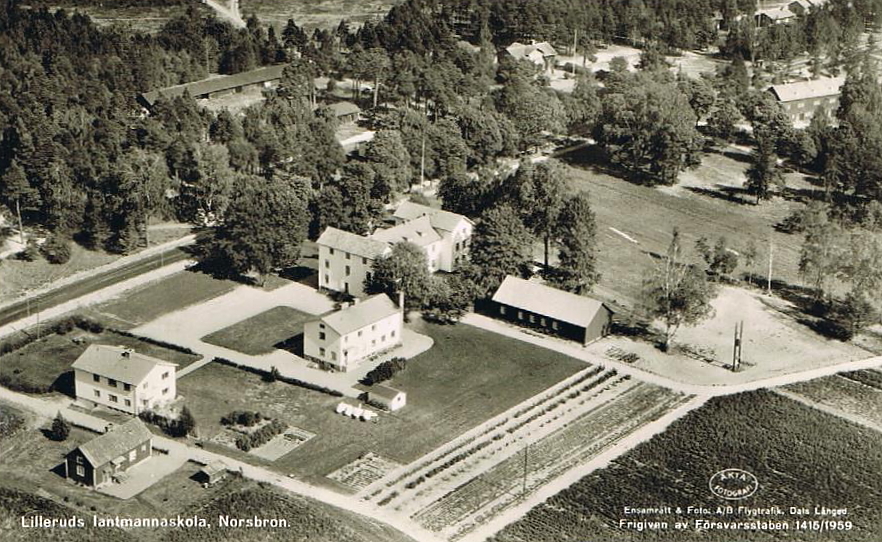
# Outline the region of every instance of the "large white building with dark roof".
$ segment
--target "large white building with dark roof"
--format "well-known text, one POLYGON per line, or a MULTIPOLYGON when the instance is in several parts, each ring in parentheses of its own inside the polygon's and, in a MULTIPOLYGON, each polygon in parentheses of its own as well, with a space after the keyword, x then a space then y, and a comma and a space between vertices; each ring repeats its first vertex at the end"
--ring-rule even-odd
POLYGON ((399 206, 394 215, 396 223, 393 227, 377 229, 371 236, 361 236, 331 227, 327 228, 318 239, 319 257, 319 288, 347 293, 357 297, 364 295, 364 282, 370 275, 374 261, 390 254, 394 243, 409 242, 421 247, 425 253, 429 272, 439 271, 450 272, 467 256, 474 227, 473 222, 464 216, 426 206, 405 202, 399 206))
POLYGON ((365 359, 401 344, 402 336, 403 314, 402 309, 385 294, 379 294, 348 306, 304 325, 304 356, 319 363, 322 367, 344 372, 350 370, 365 359))
POLYGON ((173 401, 176 396, 176 364, 137 353, 131 349, 119 346, 98 345, 92 344, 72 365, 75 375, 75 394, 77 399, 92 404, 101 405, 135 415, 173 401))

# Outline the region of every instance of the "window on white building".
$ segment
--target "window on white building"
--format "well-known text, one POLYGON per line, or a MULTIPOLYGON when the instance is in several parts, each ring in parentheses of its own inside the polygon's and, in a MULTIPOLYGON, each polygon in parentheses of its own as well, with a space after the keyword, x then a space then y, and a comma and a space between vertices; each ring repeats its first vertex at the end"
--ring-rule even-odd
POLYGON ((108 379, 108 385, 112 387, 116 387, 117 385, 117 381, 113 379, 108 379))
POLYGON ((329 253, 330 255, 334 255, 334 253, 335 253, 333 248, 329 248, 329 253))
POLYGON ((346 259, 349 260, 351 259, 351 255, 350 253, 346 253, 345 256, 346 259))
POLYGON ((100 376, 97 374, 93 374, 93 381, 96 382, 100 382, 100 376))
POLYGON ((390 335, 393 339, 396 335, 396 331, 394 330, 392 330, 390 334, 390 335))
POLYGON ((130 391, 131 389, 131 385, 127 383, 124 383, 124 391, 130 391))
POLYGON ((325 348, 321 348, 319 349, 320 357, 325 357, 326 353, 325 348))
POLYGON ((329 260, 325 260, 325 267, 327 270, 330 266, 330 264, 329 260))
POLYGON ((125 399, 124 402, 126 407, 131 407, 131 400, 127 399, 125 399))
POLYGON ((163 379, 167 379, 169 377, 170 373, 170 372, 166 371, 168 372, 163 373, 161 378, 163 379))
POLYGON ((326 333, 324 332, 319 332, 319 340, 325 340, 326 338, 326 333))
POLYGON ((363 257, 362 259, 362 263, 363 265, 367 265, 367 258, 363 257))
POLYGON ((351 274, 351 269, 349 265, 345 266, 345 275, 348 276, 351 274))
POLYGON ((333 361, 336 361, 337 359, 337 353, 333 351, 331 353, 331 357, 333 361))
POLYGON ((96 397, 100 397, 101 395, 99 390, 94 390, 94 396, 96 397))
POLYGON ((169 391, 169 388, 164 388, 161 393, 163 394, 161 395, 167 395, 169 391))
POLYGON ((118 397, 115 395, 110 394, 108 397, 110 402, 115 403, 119 402, 118 401, 118 397))

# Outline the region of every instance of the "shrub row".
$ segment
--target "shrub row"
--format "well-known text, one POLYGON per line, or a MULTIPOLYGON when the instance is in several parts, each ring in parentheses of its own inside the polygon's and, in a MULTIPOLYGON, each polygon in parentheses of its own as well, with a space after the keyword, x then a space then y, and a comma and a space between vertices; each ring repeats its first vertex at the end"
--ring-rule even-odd
POLYGON ((240 425, 250 427, 260 422, 264 417, 259 412, 253 411, 233 411, 221 418, 221 424, 226 425, 240 425))
POLYGON ((185 406, 180 415, 177 419, 171 419, 165 416, 160 415, 152 411, 144 411, 140 413, 139 417, 147 423, 155 425, 168 435, 175 438, 184 437, 191 433, 195 427, 195 421, 188 409, 185 406))
MULTIPOLYGON (((101 323, 79 315, 71 315, 48 323, 42 327, 42 335, 47 335, 56 334, 63 335, 71 331, 76 328, 93 333, 100 333, 104 331, 104 327, 101 323)), ((0 355, 11 353, 24 347, 36 341, 38 337, 36 333, 28 333, 28 334, 4 341, 0 346, 0 355)))
POLYGON ((380 364, 369 372, 362 381, 363 384, 370 386, 386 381, 394 377, 397 373, 406 369, 407 360, 402 357, 395 357, 380 364))
POLYGON ((190 355, 199 355, 198 353, 189 348, 144 336, 138 335, 127 331, 114 328, 109 328, 108 331, 118 335, 136 339, 143 342, 171 350, 190 355))
POLYGON ((247 452, 254 448, 262 446, 287 429, 287 424, 275 419, 268 424, 254 431, 253 433, 240 435, 236 440, 236 446, 241 450, 247 452))
POLYGON ((36 394, 46 394, 52 391, 52 386, 40 385, 28 380, 17 372, 7 373, 0 374, 0 385, 10 390, 23 393, 36 394))
MULTIPOLYGON (((341 397, 344 395, 341 392, 322 386, 300 380, 279 375, 275 378, 282 382, 327 394, 336 397, 341 397)), ((219 357, 215 357, 212 361, 246 371, 260 376, 265 380, 271 376, 271 372, 244 365, 241 365, 228 359, 219 357)))

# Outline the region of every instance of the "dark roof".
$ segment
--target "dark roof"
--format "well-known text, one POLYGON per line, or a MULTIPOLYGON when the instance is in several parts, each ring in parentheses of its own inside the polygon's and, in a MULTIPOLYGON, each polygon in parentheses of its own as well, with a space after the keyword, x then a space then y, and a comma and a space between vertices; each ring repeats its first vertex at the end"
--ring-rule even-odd
POLYGON ((588 326, 601 309, 613 312, 600 301, 561 290, 535 282, 511 276, 507 276, 492 298, 494 302, 525 310, 536 314, 543 315, 556 320, 584 327, 588 326))
POLYGON ((97 468, 112 461, 151 439, 152 434, 140 419, 134 418, 124 424, 114 427, 104 434, 82 445, 78 448, 93 467, 97 468))
POLYGON ((140 384, 147 375, 158 365, 176 368, 177 364, 140 354, 126 347, 91 344, 73 364, 72 368, 81 370, 125 383, 135 385, 140 384))
POLYGON ((142 94, 142 98, 151 107, 161 95, 167 98, 171 98, 183 95, 188 90, 191 96, 197 96, 230 89, 241 86, 257 84, 280 79, 286 65, 276 65, 231 75, 213 77, 206 79, 147 92, 142 94))
POLYGON ((209 476, 213 476, 219 473, 225 472, 227 468, 224 462, 220 460, 216 460, 209 463, 202 468, 201 471, 202 472, 209 476))

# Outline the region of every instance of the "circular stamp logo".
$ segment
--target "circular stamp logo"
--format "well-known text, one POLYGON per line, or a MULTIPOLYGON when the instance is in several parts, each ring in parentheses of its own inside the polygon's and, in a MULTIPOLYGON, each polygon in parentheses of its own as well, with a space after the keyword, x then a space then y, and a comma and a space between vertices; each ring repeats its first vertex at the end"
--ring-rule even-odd
POLYGON ((742 469, 730 468, 718 472, 711 477, 709 481, 709 487, 711 492, 718 497, 728 500, 741 500, 749 497, 755 493, 759 487, 759 483, 756 477, 751 473, 742 469))

